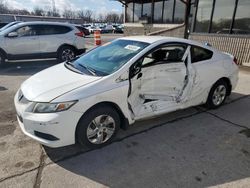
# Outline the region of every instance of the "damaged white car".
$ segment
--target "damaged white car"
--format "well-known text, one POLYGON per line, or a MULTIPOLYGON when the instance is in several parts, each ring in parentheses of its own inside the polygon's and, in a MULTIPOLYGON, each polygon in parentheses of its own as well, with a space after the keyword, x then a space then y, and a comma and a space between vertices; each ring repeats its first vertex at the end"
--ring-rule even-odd
POLYGON ((210 108, 216 108, 222 105, 226 98, 235 87, 238 80, 238 69, 235 58, 228 54, 220 52, 208 46, 189 40, 175 38, 161 37, 138 36, 118 39, 88 52, 77 59, 54 66, 38 73, 24 82, 15 97, 15 104, 19 123, 23 132, 27 135, 45 145, 52 147, 59 147, 77 143, 93 148, 102 146, 111 142, 120 128, 124 128, 138 120, 152 117, 196 105, 205 104, 210 108))

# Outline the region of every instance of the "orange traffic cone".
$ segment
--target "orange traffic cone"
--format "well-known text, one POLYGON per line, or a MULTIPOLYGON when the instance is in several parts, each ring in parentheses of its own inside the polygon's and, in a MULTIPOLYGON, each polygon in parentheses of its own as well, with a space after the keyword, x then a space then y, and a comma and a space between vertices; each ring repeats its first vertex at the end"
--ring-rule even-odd
POLYGON ((94 31, 94 35, 95 45, 101 45, 101 32, 97 30, 98 31, 94 31))

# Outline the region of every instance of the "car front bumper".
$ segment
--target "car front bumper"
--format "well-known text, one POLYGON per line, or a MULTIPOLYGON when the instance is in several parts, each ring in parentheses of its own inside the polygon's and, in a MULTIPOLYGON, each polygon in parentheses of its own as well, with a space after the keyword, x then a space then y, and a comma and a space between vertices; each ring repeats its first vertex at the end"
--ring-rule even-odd
POLYGON ((30 104, 23 104, 19 102, 16 93, 15 99, 14 99, 18 122, 24 134, 44 145, 55 148, 56 147, 60 147, 70 145, 75 143, 75 132, 77 124, 82 115, 82 113, 77 112, 68 110, 66 111, 55 113, 37 113, 27 112, 26 110, 30 104))

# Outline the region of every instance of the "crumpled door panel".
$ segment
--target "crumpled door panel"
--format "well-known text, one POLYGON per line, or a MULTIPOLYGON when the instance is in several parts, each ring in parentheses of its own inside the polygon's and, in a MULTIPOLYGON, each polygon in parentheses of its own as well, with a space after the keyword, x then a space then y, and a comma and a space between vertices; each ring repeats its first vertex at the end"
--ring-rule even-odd
MULTIPOLYGON (((192 67, 191 60, 190 45, 186 51, 183 57, 183 62, 159 64, 153 66, 142 68, 141 72, 143 76, 141 78, 140 86, 138 87, 137 96, 139 95, 139 99, 134 98, 130 96, 129 102, 130 104, 136 101, 136 105, 134 105, 135 113, 135 118, 146 117, 151 115, 155 115, 172 111, 182 108, 182 104, 187 102, 192 96, 191 96, 196 79, 197 71, 192 67)), ((138 82, 131 81, 131 84, 138 84, 138 82)))

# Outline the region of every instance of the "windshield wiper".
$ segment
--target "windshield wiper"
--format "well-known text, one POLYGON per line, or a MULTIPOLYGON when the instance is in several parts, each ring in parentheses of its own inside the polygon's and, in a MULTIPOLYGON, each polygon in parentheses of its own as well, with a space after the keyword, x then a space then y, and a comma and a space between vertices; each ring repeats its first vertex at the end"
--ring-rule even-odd
POLYGON ((80 66, 84 68, 93 75, 96 76, 96 71, 94 69, 87 66, 86 65, 78 64, 80 66))
POLYGON ((69 61, 66 61, 65 64, 66 67, 71 70, 78 73, 83 74, 83 73, 76 68, 75 67, 73 63, 69 61))

